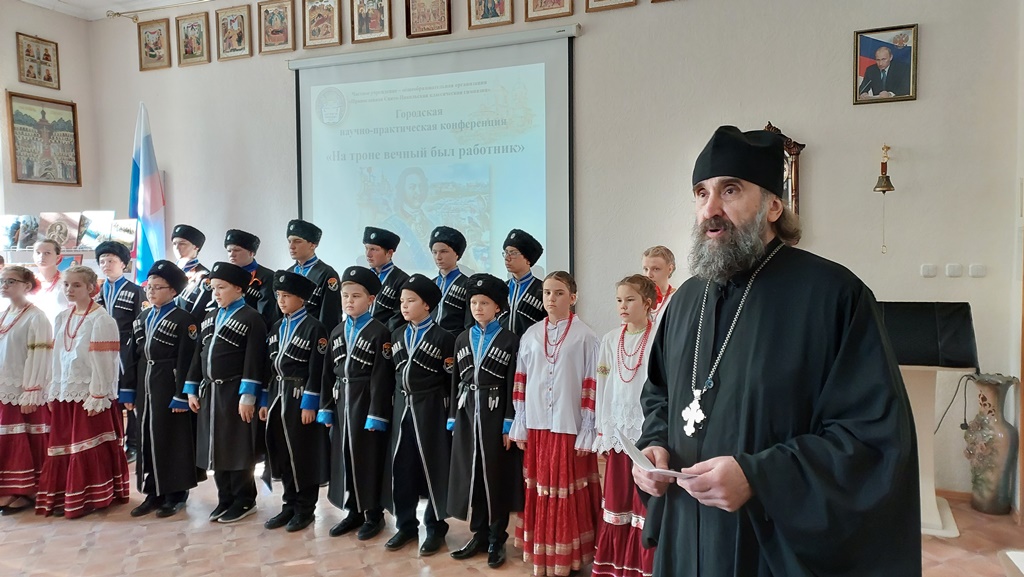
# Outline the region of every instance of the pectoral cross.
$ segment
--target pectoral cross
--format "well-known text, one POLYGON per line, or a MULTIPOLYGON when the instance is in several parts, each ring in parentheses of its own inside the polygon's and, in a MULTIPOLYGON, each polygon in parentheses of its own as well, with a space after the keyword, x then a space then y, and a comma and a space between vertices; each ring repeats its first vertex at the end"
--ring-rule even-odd
POLYGON ((702 410, 700 404, 700 399, 703 391, 694 391, 694 399, 682 412, 682 418, 687 422, 683 429, 686 435, 692 437, 695 433, 697 428, 694 424, 700 424, 705 420, 706 416, 702 410))

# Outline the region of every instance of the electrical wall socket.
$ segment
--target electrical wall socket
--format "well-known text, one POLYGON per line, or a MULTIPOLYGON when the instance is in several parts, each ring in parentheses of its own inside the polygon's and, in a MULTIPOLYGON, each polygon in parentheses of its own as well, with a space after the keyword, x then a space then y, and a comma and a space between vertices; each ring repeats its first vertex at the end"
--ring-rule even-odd
POLYGON ((921 277, 926 278, 935 278, 938 272, 937 265, 933 264, 922 264, 920 268, 920 273, 921 277))
POLYGON ((981 264, 970 264, 968 268, 968 273, 969 277, 974 278, 980 278, 985 277, 987 273, 987 269, 985 265, 981 264))
POLYGON ((945 271, 946 277, 953 278, 957 278, 962 277, 963 273, 963 265, 956 263, 950 263, 945 265, 945 271))

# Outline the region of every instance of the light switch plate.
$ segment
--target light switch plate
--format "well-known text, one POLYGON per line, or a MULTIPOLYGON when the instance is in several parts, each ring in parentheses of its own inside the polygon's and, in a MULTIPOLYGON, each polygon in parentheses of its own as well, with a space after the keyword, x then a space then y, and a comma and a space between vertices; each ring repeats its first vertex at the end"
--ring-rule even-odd
POLYGON ((950 278, 957 278, 962 277, 963 273, 963 265, 956 263, 949 263, 951 264, 946 264, 945 271, 946 276, 950 278))

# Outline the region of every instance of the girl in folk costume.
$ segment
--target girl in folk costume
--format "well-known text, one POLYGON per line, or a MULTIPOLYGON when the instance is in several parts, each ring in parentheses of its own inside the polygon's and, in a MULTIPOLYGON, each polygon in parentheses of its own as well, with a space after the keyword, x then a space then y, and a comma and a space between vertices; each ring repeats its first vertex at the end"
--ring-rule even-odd
POLYGON ((64 291, 63 278, 58 266, 62 259, 61 254, 61 246, 53 239, 42 239, 35 244, 33 257, 38 273, 37 277, 40 283, 40 289, 29 295, 29 300, 43 311, 51 323, 56 319, 57 315, 68 307, 69 303, 64 291))
POLYGON ((454 433, 447 508, 454 518, 469 520, 473 537, 466 545, 450 554, 457 560, 469 559, 478 553, 488 552, 488 566, 496 568, 504 564, 509 514, 522 499, 521 471, 516 470, 508 435, 514 413, 511 400, 514 384, 519 338, 509 330, 502 328, 497 318, 508 302, 508 288, 505 282, 489 274, 477 274, 468 278, 466 285, 469 307, 476 324, 456 338, 456 367, 452 381, 451 415, 448 426, 454 433))
POLYGON ((391 478, 390 488, 386 486, 385 501, 395 516, 398 531, 384 546, 389 550, 398 550, 418 537, 416 510, 421 494, 428 497, 424 518, 427 536, 420 549, 420 556, 431 556, 439 551, 448 530, 446 505, 451 451, 451 436, 446 429, 451 376, 454 370, 454 336, 433 322, 432 313, 442 298, 441 291, 431 279, 420 274, 414 274, 401 286, 400 309, 407 324, 392 332, 393 354, 397 381, 392 432, 392 474, 385 473, 385 479, 391 478))
POLYGON ((607 333, 602 340, 597 370, 596 421, 598 435, 594 448, 597 453, 608 455, 605 473, 603 508, 603 520, 599 532, 592 574, 619 577, 647 577, 653 574, 653 549, 645 549, 640 542, 647 510, 639 497, 632 475, 632 461, 623 451, 622 443, 635 444, 641 434, 644 418, 639 396, 647 378, 647 365, 654 337, 653 324, 649 314, 657 298, 655 282, 643 275, 632 275, 621 280, 616 286, 616 299, 623 326, 607 333))
POLYGON ((642 259, 642 274, 650 279, 655 283, 656 291, 656 299, 651 311, 653 326, 652 331, 656 333, 661 320, 670 300, 675 293, 675 288, 671 286, 669 280, 674 272, 676 267, 675 257, 672 251, 665 246, 657 245, 644 251, 642 259))
POLYGON ((328 335, 322 323, 303 307, 317 287, 316 283, 299 274, 280 270, 274 273, 273 284, 282 317, 272 327, 268 339, 271 370, 269 384, 264 386, 259 419, 266 422, 267 457, 274 476, 280 479, 284 490, 282 512, 265 522, 265 529, 275 529, 285 526, 287 531, 294 532, 308 527, 313 521, 320 485, 328 481, 327 435, 325 429, 315 423, 322 388, 324 361, 328 346, 328 335))
POLYGON ((354 266, 345 270, 342 276, 341 301, 346 320, 334 329, 330 337, 330 347, 325 363, 325 374, 333 376, 331 393, 321 395, 321 409, 317 420, 330 427, 332 453, 330 486, 327 497, 336 507, 348 509, 348 516, 330 529, 330 536, 340 536, 358 529, 357 538, 365 541, 378 535, 384 526, 382 497, 390 436, 388 432, 392 417, 395 388, 395 369, 391 362, 392 348, 391 332, 379 321, 372 317, 371 306, 382 285, 377 274, 366 267, 354 266))
POLYGON ((187 284, 186 274, 171 261, 161 260, 154 263, 148 272, 146 291, 151 308, 142 312, 134 323, 119 399, 129 410, 135 409, 139 424, 139 457, 136 463, 137 488, 147 496, 143 503, 131 511, 131 516, 138 517, 156 511, 157 517, 169 517, 183 509, 190 489, 196 486, 198 480, 205 479, 205 470, 199 475, 195 465, 195 449, 193 421, 184 389, 185 378, 193 358, 198 331, 196 323, 190 314, 176 305, 175 299, 187 284))
POLYGON ((523 548, 525 561, 532 562, 534 576, 567 576, 592 560, 597 527, 600 519, 600 483, 596 456, 592 451, 596 435, 594 418, 597 356, 600 342, 592 330, 570 310, 576 301, 576 284, 572 276, 562 270, 548 275, 543 284, 543 303, 549 317, 527 329, 521 340, 513 396, 515 416, 509 435, 525 453, 524 466, 526 501, 516 529, 516 545, 523 548))
POLYGON ((6 266, 0 277, 0 295, 10 303, 0 319, 0 514, 8 515, 31 507, 36 497, 39 477, 47 452, 50 427, 50 412, 45 403, 45 395, 52 371, 52 332, 50 324, 44 313, 27 299, 28 293, 39 288, 39 282, 28 269, 18 266, 6 266))
POLYGON ((203 320, 199 340, 183 390, 187 394, 190 408, 198 414, 197 466, 213 472, 218 491, 218 504, 210 515, 210 520, 225 523, 237 522, 255 512, 257 492, 253 471, 256 461, 258 419, 254 418, 257 395, 265 381, 267 365, 267 332, 265 324, 257 311, 245 304, 243 295, 252 275, 240 267, 226 262, 216 262, 209 275, 214 299, 219 307, 203 320))
POLYGON ((117 400, 119 373, 119 335, 116 322, 92 299, 98 289, 97 274, 87 266, 72 266, 64 272, 64 291, 72 307, 58 314, 54 325, 55 341, 51 381, 47 397, 52 402, 50 444, 40 479, 35 513, 48 516, 52 514, 75 518, 106 507, 115 502, 128 503, 130 487, 128 465, 120 443, 123 432, 121 415, 117 400))

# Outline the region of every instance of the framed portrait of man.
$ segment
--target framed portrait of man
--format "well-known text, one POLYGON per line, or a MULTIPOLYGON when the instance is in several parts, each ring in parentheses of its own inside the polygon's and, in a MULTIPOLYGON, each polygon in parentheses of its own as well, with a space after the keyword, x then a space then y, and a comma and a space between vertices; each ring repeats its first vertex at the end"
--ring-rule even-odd
POLYGON ((880 28, 855 32, 854 51, 854 85, 853 104, 859 104, 915 100, 917 96, 916 88, 918 53, 918 24, 912 24, 886 28, 880 28))

